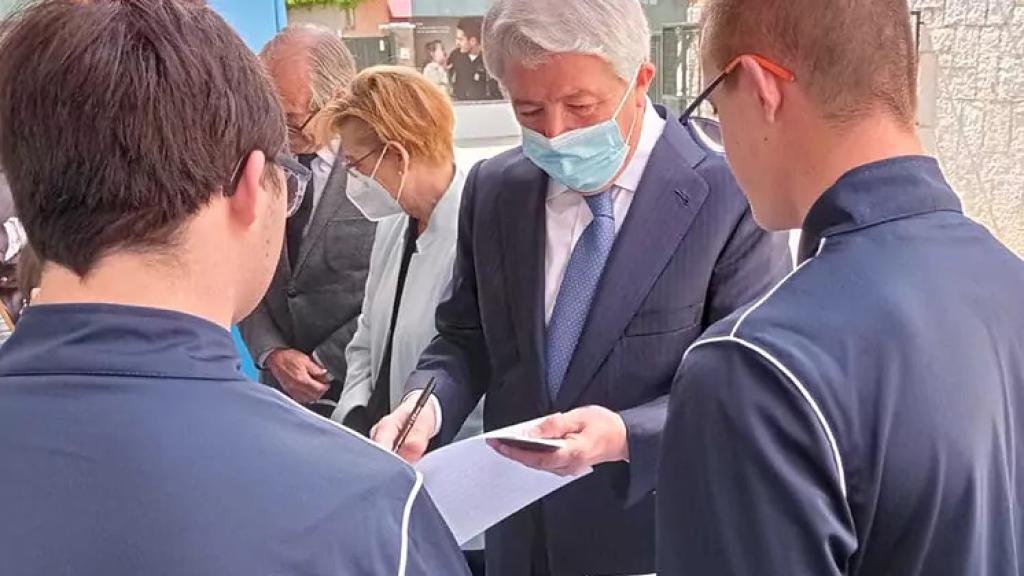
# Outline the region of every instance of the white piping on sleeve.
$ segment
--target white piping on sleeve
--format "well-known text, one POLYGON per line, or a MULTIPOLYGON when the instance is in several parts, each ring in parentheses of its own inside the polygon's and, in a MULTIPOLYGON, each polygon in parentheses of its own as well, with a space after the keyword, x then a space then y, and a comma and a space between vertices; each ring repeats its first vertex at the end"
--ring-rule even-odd
POLYGON ((808 405, 816 418, 831 450, 840 490, 845 500, 847 496, 847 487, 843 462, 833 431, 819 406, 803 384, 790 370, 777 359, 765 350, 743 339, 731 336, 712 338, 696 343, 687 351, 686 355, 695 348, 710 344, 727 342, 734 343, 754 352, 766 360, 787 378, 808 405))
POLYGON ((410 521, 412 509, 421 489, 423 482, 421 474, 417 471, 414 485, 407 500, 403 513, 401 533, 401 542, 398 572, 398 576, 405 576, 408 556, 409 536, 410 521))
POLYGON ((403 511, 401 540, 399 554, 399 559, 397 576, 405 576, 407 563, 410 520, 413 505, 423 485, 423 478, 421 473, 394 453, 386 449, 337 422, 319 415, 308 410, 280 391, 272 390, 286 401, 286 405, 301 412, 305 415, 325 422, 391 456, 413 471, 414 475, 414 483, 411 489, 403 511))
POLYGON ((737 336, 739 330, 743 322, 781 288, 785 283, 810 262, 822 254, 827 239, 823 238, 820 243, 814 258, 809 259, 796 268, 755 304, 743 313, 728 336, 711 338, 694 343, 685 353, 683 359, 684 363, 692 350, 698 347, 714 343, 731 342, 755 352, 771 364, 789 380, 813 412, 825 436, 831 450, 841 492, 845 500, 847 493, 847 486, 842 458, 832 429, 819 406, 802 382, 780 361, 765 350, 737 336))

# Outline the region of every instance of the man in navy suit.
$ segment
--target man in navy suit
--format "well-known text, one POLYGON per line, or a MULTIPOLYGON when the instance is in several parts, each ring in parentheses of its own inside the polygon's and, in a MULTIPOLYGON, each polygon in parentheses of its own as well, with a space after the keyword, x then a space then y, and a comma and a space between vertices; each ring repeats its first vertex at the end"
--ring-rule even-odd
POLYGON ((420 416, 400 455, 415 461, 433 440, 448 443, 483 395, 488 430, 549 415, 536 433, 567 440, 566 449, 542 455, 501 447, 504 454, 531 466, 571 475, 593 465, 596 471, 506 520, 487 533, 487 570, 493 576, 536 574, 640 574, 654 570, 655 480, 669 390, 683 353, 707 326, 762 295, 792 268, 785 236, 770 235, 759 229, 721 154, 704 145, 700 132, 669 118, 646 97, 656 69, 648 60, 649 26, 636 0, 569 0, 540 3, 530 0, 498 0, 486 18, 484 36, 488 68, 506 87, 523 130, 524 146, 478 165, 469 175, 463 201, 452 294, 437 310, 439 337, 429 346, 409 384, 407 401, 375 429, 375 439, 389 446, 414 405, 415 392, 436 377, 436 398, 420 416))

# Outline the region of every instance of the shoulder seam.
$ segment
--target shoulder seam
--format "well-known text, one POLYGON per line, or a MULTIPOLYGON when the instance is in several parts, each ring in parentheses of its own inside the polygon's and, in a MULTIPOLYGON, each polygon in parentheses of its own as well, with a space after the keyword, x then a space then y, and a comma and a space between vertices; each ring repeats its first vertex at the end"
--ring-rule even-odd
POLYGON ((788 367, 764 349, 746 340, 733 336, 714 337, 696 343, 684 354, 684 364, 686 358, 694 348, 717 343, 734 343, 757 354, 767 361, 788 379, 809 407, 815 416, 829 446, 831 450, 840 490, 845 501, 847 497, 847 487, 843 462, 834 433, 824 414, 817 403, 804 385, 788 367))
POLYGON ((814 258, 808 259, 795 268, 780 281, 759 300, 752 305, 740 316, 730 333, 729 336, 735 338, 743 323, 750 315, 763 305, 789 280, 793 277, 818 256, 824 248, 826 239, 822 239, 814 258))
POLYGON ((280 391, 275 389, 271 389, 275 394, 286 401, 286 405, 291 409, 301 411, 302 414, 313 419, 322 421, 342 431, 351 437, 355 438, 379 451, 388 455, 400 463, 406 468, 414 472, 418 481, 422 480, 419 471, 400 458, 398 455, 385 449, 372 441, 337 422, 319 415, 308 410, 280 391))

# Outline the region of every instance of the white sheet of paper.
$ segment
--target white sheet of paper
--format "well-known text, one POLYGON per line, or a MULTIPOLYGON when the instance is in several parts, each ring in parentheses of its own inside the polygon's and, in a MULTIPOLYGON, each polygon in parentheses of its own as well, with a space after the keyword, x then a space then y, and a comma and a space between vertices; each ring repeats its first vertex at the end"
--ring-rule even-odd
POLYGON ((460 545, 464 544, 487 529, 533 502, 572 482, 579 477, 561 477, 551 473, 535 470, 506 458, 486 444, 488 438, 509 438, 529 440, 525 432, 540 421, 531 421, 467 439, 440 449, 425 456, 416 466, 423 476, 428 493, 460 545))

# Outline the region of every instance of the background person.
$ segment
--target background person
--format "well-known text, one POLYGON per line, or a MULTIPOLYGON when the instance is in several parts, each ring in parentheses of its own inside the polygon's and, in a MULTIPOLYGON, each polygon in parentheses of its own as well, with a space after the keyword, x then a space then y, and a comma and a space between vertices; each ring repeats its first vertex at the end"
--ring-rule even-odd
POLYGON ((438 40, 430 41, 425 47, 430 59, 423 69, 423 75, 446 95, 451 95, 451 87, 447 65, 448 58, 442 41, 438 40))
POLYGON ((0 51, 0 157, 33 247, 45 262, 40 298, 28 309, 0 356, 0 509, 0 574, 74 574, 83 575, 364 574, 465 575, 463 558, 414 470, 359 436, 308 412, 280 393, 245 380, 229 327, 256 307, 273 275, 282 245, 287 212, 298 208, 308 171, 288 155, 284 113, 258 61, 226 23, 209 8, 190 0, 44 1, 32 4, 3 24, 0 51))
POLYGON ((268 384, 277 385, 292 398, 324 416, 329 416, 337 404, 346 371, 345 350, 355 332, 367 274, 375 226, 361 215, 346 197, 347 172, 335 159, 335 150, 330 142, 317 137, 316 118, 337 91, 344 89, 355 73, 355 62, 341 38, 331 30, 309 25, 288 26, 263 49, 260 56, 277 89, 286 113, 291 149, 314 174, 302 204, 288 222, 282 254, 275 277, 261 305, 240 327, 243 338, 262 372, 261 379, 268 384))
POLYGON ((449 58, 449 70, 455 101, 479 101, 500 98, 500 94, 493 93, 493 83, 484 62, 481 38, 482 19, 478 17, 466 17, 458 21, 456 33, 457 50, 453 51, 449 58))
POLYGON ((658 575, 811 575, 992 576, 1024 573, 1024 418, 1024 263, 966 216, 935 159, 926 157, 916 127, 916 46, 906 0, 711 0, 706 3, 702 57, 706 78, 725 78, 711 88, 727 155, 761 225, 774 231, 802 227, 801 268, 764 299, 712 328, 689 352, 675 384, 663 445, 659 486, 658 575))
MULTIPOLYGON (((569 475, 593 465, 596 471, 514 515, 487 532, 487 571, 492 576, 536 574, 646 574, 654 571, 654 485, 671 380, 686 349, 706 327, 761 296, 792 268, 787 238, 759 230, 722 156, 703 147, 693 133, 650 103, 647 92, 656 70, 648 61, 650 34, 643 8, 634 0, 497 0, 488 13, 484 35, 489 69, 505 84, 523 131, 524 146, 477 165, 469 174, 463 196, 451 297, 437 308, 438 338, 429 345, 407 387, 412 392, 437 378, 437 401, 424 409, 400 455, 413 461, 423 453, 440 422, 436 442, 449 442, 485 393, 485 427, 490 430, 554 414, 537 433, 567 439, 566 449, 543 455, 506 449, 503 453, 528 465, 569 475)), ((375 438, 387 446, 411 412, 409 399, 378 425, 375 438)))
POLYGON ((0 171, 0 269, 0 305, 5 309, 8 327, 12 327, 19 317, 23 301, 28 295, 19 290, 18 282, 19 270, 21 266, 21 254, 27 242, 27 238, 23 227, 16 213, 10 188, 2 171, 0 171))

